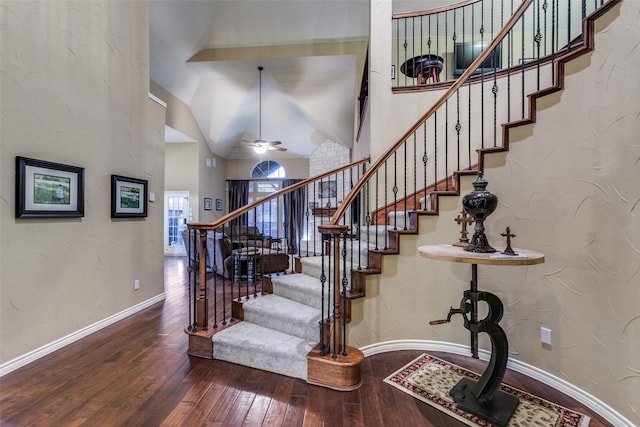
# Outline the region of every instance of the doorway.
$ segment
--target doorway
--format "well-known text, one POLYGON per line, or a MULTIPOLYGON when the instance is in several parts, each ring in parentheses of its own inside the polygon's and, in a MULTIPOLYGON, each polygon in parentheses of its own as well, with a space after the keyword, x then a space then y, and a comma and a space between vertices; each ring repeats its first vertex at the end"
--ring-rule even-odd
POLYGON ((166 191, 164 195, 164 204, 165 208, 164 217, 164 252, 165 256, 186 256, 186 252, 182 237, 182 231, 186 228, 186 224, 192 220, 192 212, 189 206, 189 192, 185 191, 166 191))

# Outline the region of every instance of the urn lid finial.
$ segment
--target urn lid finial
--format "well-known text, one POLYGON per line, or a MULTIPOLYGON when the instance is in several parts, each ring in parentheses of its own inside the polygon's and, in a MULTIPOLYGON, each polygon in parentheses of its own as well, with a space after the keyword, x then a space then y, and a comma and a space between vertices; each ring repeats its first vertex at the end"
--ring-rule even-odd
POLYGON ((473 183, 474 190, 479 191, 483 191, 487 188, 488 182, 484 179, 482 171, 479 171, 476 179, 473 183))

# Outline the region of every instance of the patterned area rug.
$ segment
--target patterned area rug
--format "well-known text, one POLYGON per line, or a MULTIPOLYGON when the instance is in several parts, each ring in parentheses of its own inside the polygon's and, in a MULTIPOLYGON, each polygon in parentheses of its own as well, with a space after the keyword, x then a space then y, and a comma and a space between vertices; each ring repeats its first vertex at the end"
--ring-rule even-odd
MULTIPOLYGON (((423 354, 407 365, 389 376, 384 381, 397 388, 469 425, 488 427, 492 424, 457 408, 456 404, 449 395, 449 390, 464 376, 476 381, 480 375, 453 364, 429 355, 423 354)), ((505 384, 501 384, 500 390, 520 398, 520 402, 508 425, 513 427, 538 426, 571 427, 585 427, 589 425, 590 420, 588 416, 575 412, 505 384)))

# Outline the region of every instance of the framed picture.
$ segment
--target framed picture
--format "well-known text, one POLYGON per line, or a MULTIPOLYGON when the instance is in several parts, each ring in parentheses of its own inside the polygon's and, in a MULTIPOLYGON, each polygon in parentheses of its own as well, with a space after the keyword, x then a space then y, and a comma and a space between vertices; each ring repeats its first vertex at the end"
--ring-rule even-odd
POLYGON ((111 175, 111 218, 141 217, 147 217, 147 180, 133 178, 116 175, 111 175))
POLYGON ((391 65, 390 72, 391 79, 395 79, 396 78, 395 71, 395 65, 391 65))
POLYGON ((212 199, 210 198, 204 198, 204 210, 212 210, 212 199))
POLYGON ((222 199, 216 199, 216 211, 222 211, 222 199))
POLYGON ((16 185, 15 218, 49 218, 84 217, 84 168, 17 156, 16 161, 16 185))
POLYGON ((337 184, 335 180, 329 180, 327 181, 320 181, 318 184, 318 198, 332 198, 337 196, 337 184))

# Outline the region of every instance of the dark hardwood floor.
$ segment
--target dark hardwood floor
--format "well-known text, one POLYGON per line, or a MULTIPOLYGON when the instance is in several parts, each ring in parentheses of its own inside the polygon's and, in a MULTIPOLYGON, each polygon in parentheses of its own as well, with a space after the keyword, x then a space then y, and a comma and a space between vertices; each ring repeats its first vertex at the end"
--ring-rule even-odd
MULTIPOLYGON (((190 357, 186 354, 187 338, 183 330, 187 321, 185 258, 167 258, 165 265, 166 300, 9 374, 0 379, 0 426, 197 426, 416 426, 460 426, 465 425, 382 382, 384 378, 418 356, 423 351, 398 351, 367 357, 362 368, 364 386, 355 392, 340 392, 309 385, 303 381, 224 362, 190 357)), ((592 416, 591 426, 609 426, 598 415, 557 391, 510 370, 505 377, 505 382, 557 403, 592 416)), ((483 362, 462 356, 433 352, 437 356, 481 373, 483 362)))

